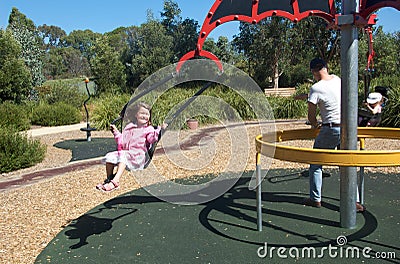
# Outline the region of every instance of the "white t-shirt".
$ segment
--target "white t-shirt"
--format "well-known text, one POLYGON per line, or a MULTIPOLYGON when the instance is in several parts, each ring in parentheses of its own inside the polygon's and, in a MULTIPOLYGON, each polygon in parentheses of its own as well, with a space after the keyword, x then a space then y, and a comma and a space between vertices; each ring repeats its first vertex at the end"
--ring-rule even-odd
POLYGON ((330 80, 321 80, 313 85, 310 90, 308 101, 318 106, 320 110, 321 120, 322 118, 322 123, 329 123, 340 124, 341 114, 341 79, 335 75, 331 75, 334 77, 330 80))

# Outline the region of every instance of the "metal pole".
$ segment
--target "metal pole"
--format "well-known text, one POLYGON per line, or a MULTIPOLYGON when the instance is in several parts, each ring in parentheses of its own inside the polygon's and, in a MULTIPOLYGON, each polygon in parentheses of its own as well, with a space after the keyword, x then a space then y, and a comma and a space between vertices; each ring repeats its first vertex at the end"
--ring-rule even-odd
POLYGON ((257 215, 257 229, 258 231, 262 231, 262 192, 261 181, 262 177, 261 176, 260 153, 257 153, 256 158, 256 181, 257 187, 256 191, 257 215))
MULTIPOLYGON (((364 167, 360 167, 359 181, 358 183, 360 202, 362 204, 364 204, 364 181, 365 183, 364 174, 364 167)), ((360 151, 361 151, 365 149, 365 138, 360 138, 360 151)))
POLYGON ((88 97, 84 102, 84 106, 86 113, 86 118, 87 124, 86 128, 82 128, 79 130, 84 131, 85 131, 87 136, 87 141, 90 142, 91 140, 91 131, 95 131, 96 129, 97 128, 90 127, 89 118, 89 114, 86 103, 90 100, 91 96, 88 86, 88 84, 90 80, 87 78, 86 77, 85 82, 86 89, 88 96, 88 97))
MULTIPOLYGON (((359 0, 342 0, 342 14, 339 18, 338 24, 341 26, 341 71, 342 84, 341 115, 341 149, 350 150, 357 150, 357 139, 358 91, 358 31, 354 24, 354 14, 358 12, 359 8, 359 0)), ((340 167, 340 223, 342 227, 352 229, 356 228, 357 174, 357 167, 340 167)))

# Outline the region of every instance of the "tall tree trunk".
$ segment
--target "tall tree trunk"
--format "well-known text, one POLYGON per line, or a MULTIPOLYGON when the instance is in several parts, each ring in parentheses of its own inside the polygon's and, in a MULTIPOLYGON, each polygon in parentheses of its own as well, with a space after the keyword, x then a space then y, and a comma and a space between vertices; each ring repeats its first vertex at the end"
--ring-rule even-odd
POLYGON ((273 67, 273 87, 274 89, 278 89, 279 85, 279 76, 280 78, 278 63, 279 65, 278 60, 276 60, 273 67))

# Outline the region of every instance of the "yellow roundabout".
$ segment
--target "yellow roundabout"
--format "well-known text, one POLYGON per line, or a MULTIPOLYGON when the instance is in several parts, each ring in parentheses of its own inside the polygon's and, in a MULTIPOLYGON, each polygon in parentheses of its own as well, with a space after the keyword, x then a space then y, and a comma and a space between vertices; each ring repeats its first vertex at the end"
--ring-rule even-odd
MULTIPOLYGON (((331 165, 349 167, 363 167, 400 166, 400 150, 332 150, 322 149, 302 148, 275 144, 279 142, 294 140, 303 140, 314 139, 319 133, 319 129, 297 129, 295 130, 278 131, 256 136, 257 163, 259 163, 259 155, 261 154, 265 156, 287 161, 311 164, 331 165)), ((360 127, 358 130, 358 137, 361 149, 364 149, 365 139, 367 138, 400 139, 400 129, 394 128, 360 127)))

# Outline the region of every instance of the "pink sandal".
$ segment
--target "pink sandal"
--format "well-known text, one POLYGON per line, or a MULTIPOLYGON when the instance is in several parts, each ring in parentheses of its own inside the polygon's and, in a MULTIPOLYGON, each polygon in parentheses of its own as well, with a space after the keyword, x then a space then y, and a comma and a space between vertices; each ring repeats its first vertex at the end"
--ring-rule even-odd
POLYGON ((96 186, 96 188, 104 192, 111 192, 111 191, 119 189, 119 183, 118 183, 113 180, 112 180, 108 183, 104 184, 100 184, 96 186))

